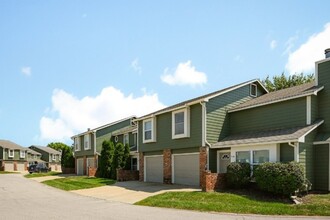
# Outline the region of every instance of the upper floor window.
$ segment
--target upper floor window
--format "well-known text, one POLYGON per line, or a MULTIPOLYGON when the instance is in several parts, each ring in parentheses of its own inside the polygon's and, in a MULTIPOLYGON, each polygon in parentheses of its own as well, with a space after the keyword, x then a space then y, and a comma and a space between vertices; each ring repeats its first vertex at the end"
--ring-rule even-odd
POLYGON ((20 158, 25 158, 25 151, 20 151, 20 158))
POLYGON ((75 143, 74 142, 75 146, 75 151, 80 151, 81 147, 79 146, 81 145, 80 142, 80 137, 76 137, 74 141, 75 143))
POLYGON ((124 134, 123 137, 123 143, 124 145, 129 144, 129 134, 124 134))
POLYGON ((13 158, 14 156, 14 150, 10 149, 9 149, 8 153, 8 157, 13 158))
POLYGON ((56 159, 56 155, 54 153, 52 156, 52 160, 55 161, 56 159))
POLYGON ((172 138, 178 138, 189 137, 190 128, 188 127, 190 126, 189 119, 189 108, 187 108, 185 109, 172 112, 172 138))
POLYGON ((257 85, 255 84, 250 84, 250 96, 255 97, 257 97, 257 85))
POLYGON ((151 118, 143 121, 143 143, 154 142, 156 141, 155 126, 156 128, 155 118, 151 118))
POLYGON ((86 150, 91 149, 90 142, 90 136, 91 135, 88 134, 84 135, 84 149, 86 150))

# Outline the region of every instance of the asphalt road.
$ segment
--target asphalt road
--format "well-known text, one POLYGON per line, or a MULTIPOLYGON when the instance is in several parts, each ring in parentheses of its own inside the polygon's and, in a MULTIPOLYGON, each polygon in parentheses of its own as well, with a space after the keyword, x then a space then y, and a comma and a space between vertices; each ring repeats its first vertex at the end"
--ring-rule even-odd
POLYGON ((127 220, 131 219, 152 220, 177 220, 182 219, 197 220, 230 219, 228 220, 239 219, 249 220, 256 219, 290 219, 294 220, 301 219, 328 219, 330 218, 318 217, 314 218, 308 217, 263 216, 255 215, 244 215, 228 214, 210 213, 170 209, 148 207, 138 206, 88 197, 81 196, 73 193, 56 189, 26 178, 18 174, 5 174, 0 176, 0 219, 4 220, 9 219, 71 219, 102 219, 127 220))

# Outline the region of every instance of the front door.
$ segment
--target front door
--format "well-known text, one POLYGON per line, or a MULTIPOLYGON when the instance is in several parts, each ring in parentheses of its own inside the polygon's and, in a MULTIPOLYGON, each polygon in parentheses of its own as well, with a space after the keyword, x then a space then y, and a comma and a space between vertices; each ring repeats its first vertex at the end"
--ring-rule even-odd
POLYGON ((218 157, 219 163, 219 173, 226 173, 227 171, 227 166, 229 165, 231 156, 230 152, 229 151, 227 152, 221 152, 218 154, 219 156, 218 155, 219 159, 218 157))

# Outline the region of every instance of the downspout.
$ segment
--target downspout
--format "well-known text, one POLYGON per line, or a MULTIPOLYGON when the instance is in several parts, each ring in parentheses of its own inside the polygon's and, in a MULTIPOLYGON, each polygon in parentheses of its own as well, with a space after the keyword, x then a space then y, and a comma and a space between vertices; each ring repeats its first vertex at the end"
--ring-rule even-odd
POLYGON ((206 100, 202 101, 200 103, 202 107, 202 146, 205 146, 206 148, 206 156, 207 154, 206 161, 206 170, 209 170, 209 149, 211 145, 207 140, 206 131, 206 106, 205 104, 206 100))
POLYGON ((299 162, 299 143, 295 144, 295 143, 288 142, 288 145, 294 148, 294 158, 295 162, 299 162))

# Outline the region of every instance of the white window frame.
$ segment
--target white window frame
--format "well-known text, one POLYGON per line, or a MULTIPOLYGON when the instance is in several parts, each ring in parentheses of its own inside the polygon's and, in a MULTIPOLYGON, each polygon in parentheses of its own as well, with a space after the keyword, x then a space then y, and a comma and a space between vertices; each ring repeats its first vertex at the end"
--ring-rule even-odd
POLYGON ((88 150, 91 149, 91 145, 90 136, 89 134, 85 134, 84 137, 84 150, 88 150))
POLYGON ((26 153, 25 155, 25 153, 26 152, 21 150, 20 153, 20 158, 25 158, 26 153))
POLYGON ((123 135, 123 145, 125 146, 127 143, 129 146, 129 134, 127 133, 123 135))
POLYGON ((8 149, 8 158, 13 158, 14 156, 14 150, 12 149, 8 149))
POLYGON ((172 112, 172 139, 185 138, 190 137, 190 109, 188 108, 184 108, 186 109, 182 109, 175 111, 172 112), (175 134, 175 115, 183 112, 184 114, 184 132, 181 134, 175 134))
POLYGON ((80 137, 76 137, 75 140, 75 151, 80 151, 81 149, 80 137))
POLYGON ((257 97, 257 92, 258 94, 257 89, 257 85, 253 83, 251 84, 250 85, 250 96, 255 97, 257 97), (253 93, 252 95, 253 86, 255 90, 255 96, 253 93))
POLYGON ((148 118, 150 119, 143 120, 143 143, 157 142, 156 141, 156 120, 153 116, 153 118, 148 118), (151 138, 149 139, 145 139, 145 123, 147 122, 151 122, 151 138))
POLYGON ((52 160, 55 161, 56 159, 56 155, 54 153, 52 156, 52 160))

